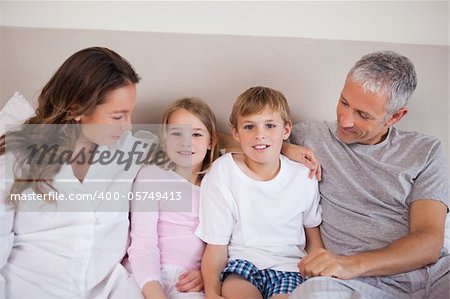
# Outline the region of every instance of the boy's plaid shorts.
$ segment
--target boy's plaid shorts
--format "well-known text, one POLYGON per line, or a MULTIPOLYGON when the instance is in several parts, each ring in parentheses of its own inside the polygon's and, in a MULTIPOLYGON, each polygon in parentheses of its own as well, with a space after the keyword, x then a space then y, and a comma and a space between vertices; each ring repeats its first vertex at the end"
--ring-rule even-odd
POLYGON ((221 281, 224 281, 229 274, 238 274, 257 287, 264 299, 269 298, 275 294, 290 294, 297 286, 301 284, 304 280, 298 272, 286 272, 269 269, 259 270, 250 262, 246 260, 238 259, 229 261, 227 265, 221 274, 221 281))

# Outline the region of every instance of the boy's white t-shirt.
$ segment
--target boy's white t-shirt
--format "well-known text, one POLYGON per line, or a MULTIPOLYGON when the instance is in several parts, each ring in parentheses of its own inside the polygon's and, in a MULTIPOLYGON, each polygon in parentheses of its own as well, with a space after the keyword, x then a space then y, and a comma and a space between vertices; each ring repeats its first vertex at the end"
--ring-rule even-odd
POLYGON ((269 268, 273 270, 299 272, 297 265, 300 258, 306 255, 305 246, 305 233, 303 227, 317 227, 321 222, 321 209, 319 203, 320 199, 317 180, 308 178, 309 169, 301 164, 292 161, 280 155, 280 170, 277 176, 269 181, 257 181, 244 174, 234 160, 231 154, 226 154, 215 162, 211 169, 202 181, 200 196, 200 222, 195 234, 208 244, 223 245, 228 245, 228 260, 243 259, 250 261, 260 270, 269 268))

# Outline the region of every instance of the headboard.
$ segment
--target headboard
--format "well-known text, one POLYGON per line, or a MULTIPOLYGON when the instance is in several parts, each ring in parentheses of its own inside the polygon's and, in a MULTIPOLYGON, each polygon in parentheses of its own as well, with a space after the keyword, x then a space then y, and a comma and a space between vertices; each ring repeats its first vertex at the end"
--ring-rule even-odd
POLYGON ((294 122, 308 119, 335 120, 335 108, 346 74, 356 60, 366 53, 379 50, 393 50, 407 56, 414 62, 418 76, 418 87, 409 104, 409 114, 397 125, 403 129, 414 130, 439 137, 443 142, 448 153, 449 129, 449 74, 449 47, 390 43, 343 41, 300 38, 160 33, 91 30, 43 29, 0 27, 0 107, 17 90, 22 92, 29 100, 35 100, 40 90, 54 72, 68 56, 85 47, 96 46, 109 47, 127 59, 135 68, 142 79, 138 86, 138 105, 134 115, 134 123, 158 123, 162 111, 172 100, 186 96, 196 96, 205 100, 213 109, 217 116, 220 130, 228 131, 228 118, 234 98, 249 87, 256 85, 265 85, 282 91, 289 101, 294 122))

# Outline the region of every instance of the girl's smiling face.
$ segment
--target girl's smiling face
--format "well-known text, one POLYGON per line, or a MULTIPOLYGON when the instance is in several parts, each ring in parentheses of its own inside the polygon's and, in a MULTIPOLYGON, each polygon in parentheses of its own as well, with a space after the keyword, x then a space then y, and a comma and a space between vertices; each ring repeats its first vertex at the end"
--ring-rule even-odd
POLYGON ((176 164, 177 170, 180 168, 188 168, 192 170, 192 172, 200 172, 204 160, 208 150, 211 150, 211 136, 203 122, 193 114, 187 110, 182 108, 177 110, 169 115, 166 134, 166 145, 169 158, 176 164))

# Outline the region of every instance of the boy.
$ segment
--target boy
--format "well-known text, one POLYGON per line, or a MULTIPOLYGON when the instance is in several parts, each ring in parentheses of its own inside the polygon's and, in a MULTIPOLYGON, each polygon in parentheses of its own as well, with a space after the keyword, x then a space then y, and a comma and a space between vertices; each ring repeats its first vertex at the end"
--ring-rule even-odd
POLYGON ((281 92, 265 87, 254 87, 247 90, 237 98, 230 116, 233 136, 239 143, 244 154, 227 154, 216 161, 202 182, 200 206, 200 224, 195 233, 208 244, 203 257, 202 268, 206 297, 211 298, 223 296, 227 298, 287 298, 289 293, 303 281, 297 266, 298 260, 313 250, 323 247, 318 227, 321 222, 321 214, 317 181, 308 178, 309 169, 280 155, 282 143, 289 137, 292 128, 287 101, 281 92))

